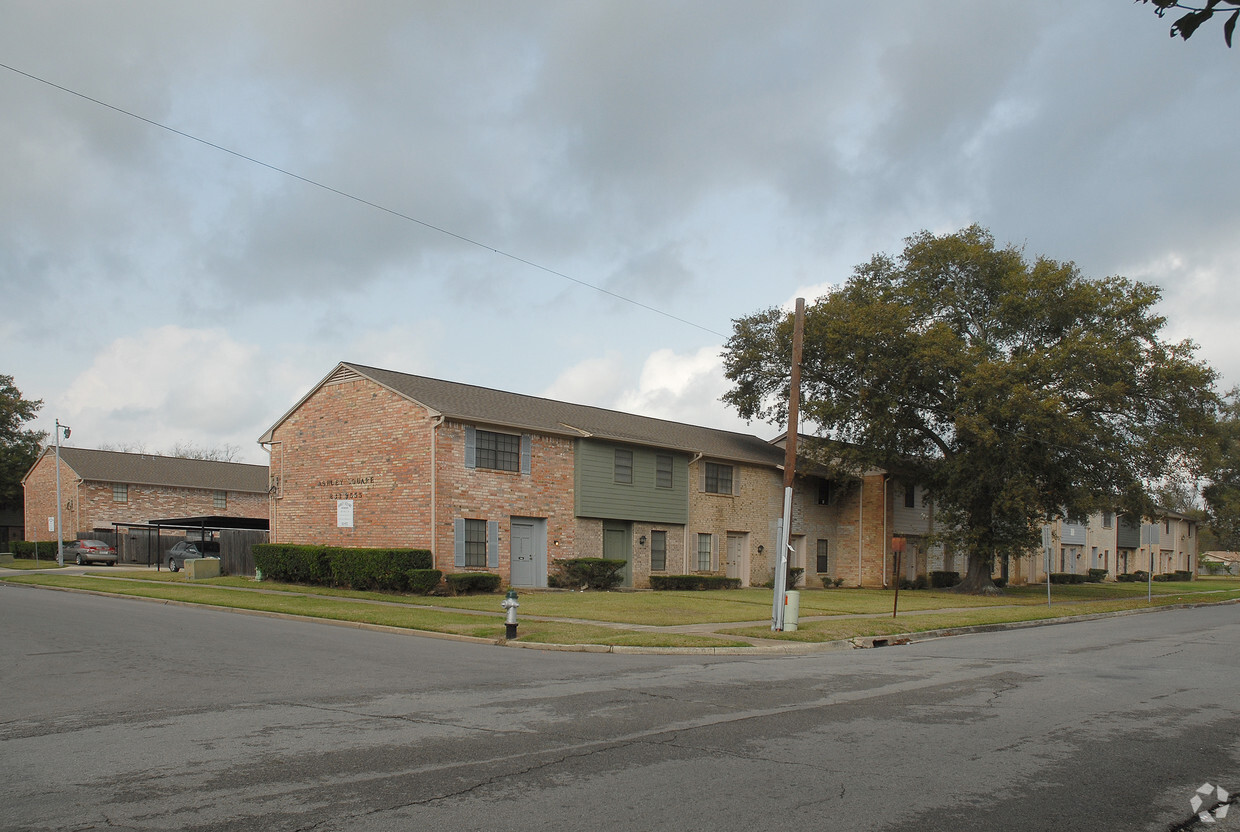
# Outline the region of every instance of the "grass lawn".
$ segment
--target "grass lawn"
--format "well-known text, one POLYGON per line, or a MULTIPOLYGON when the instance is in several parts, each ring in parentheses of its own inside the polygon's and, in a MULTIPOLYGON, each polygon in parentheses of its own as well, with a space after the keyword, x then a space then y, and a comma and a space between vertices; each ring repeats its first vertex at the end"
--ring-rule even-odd
POLYGON ((54 551, 50 557, 42 557, 38 560, 30 559, 16 558, 10 562, 0 564, 0 568, 27 570, 39 569, 60 568, 57 563, 54 551))
MULTIPOLYGON (((500 596, 487 596, 497 610, 493 616, 429 609, 401 601, 425 601, 421 596, 395 596, 376 593, 351 593, 357 596, 375 596, 353 600, 301 593, 307 587, 295 587, 300 592, 239 592, 227 586, 212 586, 206 581, 189 582, 177 574, 159 573, 160 579, 116 581, 106 575, 28 575, 7 577, 8 582, 81 589, 131 597, 154 598, 237 609, 264 611, 498 640, 505 635, 504 617, 498 608, 500 596), (366 600, 382 600, 390 603, 357 603, 366 600)), ((586 624, 525 621, 519 627, 520 640, 545 643, 685 647, 749 646, 747 642, 688 634, 649 633, 586 624)), ((248 581, 250 587, 266 585, 248 581)), ((139 572, 144 579, 153 573, 139 572)))
MULTIPOLYGON (((694 592, 578 592, 523 590, 519 596, 520 640, 557 644, 600 644, 663 647, 748 646, 736 636, 798 642, 822 642, 855 637, 1043 619, 1148 607, 1146 584, 1136 583, 1052 585, 1052 606, 1047 606, 1045 585, 1008 588, 1001 596, 967 596, 943 590, 910 590, 899 593, 899 618, 891 619, 892 590, 812 589, 801 592, 799 630, 774 634, 769 630, 772 590, 759 588, 694 592), (719 624, 719 636, 626 629, 624 625, 667 627, 692 624, 719 624), (761 621, 761 625, 730 628, 726 625, 761 621)), ((428 597, 287 584, 230 576, 190 582, 182 573, 102 567, 88 575, 42 574, 8 576, 10 582, 85 589, 113 594, 300 615, 494 639, 504 637, 501 594, 452 597, 428 597)), ((1154 584, 1153 605, 1240 599, 1240 579, 1209 578, 1191 582, 1154 584)))

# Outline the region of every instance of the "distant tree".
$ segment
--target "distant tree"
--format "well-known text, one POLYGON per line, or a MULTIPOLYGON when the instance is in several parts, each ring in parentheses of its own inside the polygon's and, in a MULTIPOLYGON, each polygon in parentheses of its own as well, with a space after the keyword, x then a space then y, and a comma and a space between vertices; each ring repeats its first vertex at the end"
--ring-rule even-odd
POLYGON ((1209 515, 1210 537, 1215 548, 1231 551, 1240 551, 1240 388, 1233 388, 1227 395, 1220 415, 1217 436, 1216 456, 1208 477, 1210 482, 1202 489, 1209 515))
POLYGON ((240 453, 241 447, 228 443, 218 446, 208 446, 185 442, 178 442, 165 455, 176 457, 213 461, 234 462, 240 453))
POLYGON ((21 479, 35 462, 48 433, 24 428, 24 424, 34 418, 43 405, 42 400, 26 400, 15 385, 13 376, 0 374, 0 504, 22 503, 23 497, 21 479))
POLYGON ((1240 15, 1240 0, 1205 0, 1201 3, 1190 4, 1176 0, 1137 0, 1143 3, 1153 3, 1157 17, 1164 17, 1169 9, 1178 9, 1188 12, 1175 20, 1170 29, 1170 35, 1174 38, 1177 34, 1185 40, 1189 39, 1198 28, 1212 18, 1216 13, 1223 14, 1232 11, 1223 25, 1223 34, 1228 47, 1232 47, 1232 37, 1240 15))
MULTIPOLYGON (((996 592, 990 574, 996 557, 1024 554, 1040 545, 1040 526, 1050 518, 1083 516, 1099 508, 1120 509, 1142 516, 1151 504, 1151 485, 1180 468, 1194 468, 1215 422, 1214 370, 1194 359, 1192 343, 1168 344, 1158 337, 1165 320, 1152 312, 1160 293, 1155 287, 1121 278, 1085 279, 1073 264, 1039 258, 1029 263, 1015 247, 998 248, 988 230, 975 226, 939 237, 925 231, 908 239, 899 260, 881 254, 859 267, 844 285, 816 301, 806 311, 802 372, 802 414, 822 438, 839 441, 821 447, 820 454, 853 469, 876 466, 909 473, 929 489, 951 546, 967 556, 968 570, 961 592, 996 592)), ((746 418, 765 418, 781 426, 786 421, 793 317, 778 308, 738 319, 724 352, 725 372, 733 386, 723 398, 746 418)))

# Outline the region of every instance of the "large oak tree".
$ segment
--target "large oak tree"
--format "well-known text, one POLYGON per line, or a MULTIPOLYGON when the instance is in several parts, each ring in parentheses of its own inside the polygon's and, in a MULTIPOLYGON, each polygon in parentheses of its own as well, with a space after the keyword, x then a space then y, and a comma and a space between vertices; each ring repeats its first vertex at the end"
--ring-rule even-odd
MULTIPOLYGON (((877 466, 901 472, 928 487, 950 546, 967 555, 968 571, 961 591, 994 592, 990 576, 996 556, 1025 554, 1040 545, 1040 526, 1050 518, 1081 515, 1100 507, 1148 512, 1152 484, 1178 468, 1193 468, 1215 421, 1214 370, 1196 359, 1191 342, 1167 343, 1159 337, 1165 321, 1153 312, 1159 289, 1119 277, 1087 280, 1073 264, 1026 256, 1014 246, 998 247, 989 231, 975 225, 952 234, 912 236, 898 259, 880 254, 858 268, 846 283, 806 308, 801 412, 812 430, 831 443, 818 443, 820 461, 850 467, 877 466)), ((765 418, 780 426, 786 421, 793 322, 789 312, 771 308, 736 321, 724 353, 726 374, 733 386, 723 398, 746 418, 765 418)))
POLYGON ((24 428, 25 423, 34 419, 42 405, 42 400, 25 400, 11 375, 0 375, 0 504, 21 505, 23 498, 21 479, 37 459, 43 441, 47 436, 46 432, 24 428))

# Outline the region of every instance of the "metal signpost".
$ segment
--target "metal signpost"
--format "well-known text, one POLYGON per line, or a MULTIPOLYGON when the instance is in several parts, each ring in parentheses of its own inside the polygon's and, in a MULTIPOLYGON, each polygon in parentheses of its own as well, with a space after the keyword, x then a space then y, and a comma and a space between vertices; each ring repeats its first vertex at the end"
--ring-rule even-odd
POLYGON ((56 497, 57 501, 56 512, 57 560, 59 567, 64 565, 63 545, 62 518, 61 510, 62 506, 60 464, 60 442, 62 430, 65 439, 69 438, 71 430, 68 426, 61 425, 57 419, 55 423, 55 447, 56 469, 56 497))

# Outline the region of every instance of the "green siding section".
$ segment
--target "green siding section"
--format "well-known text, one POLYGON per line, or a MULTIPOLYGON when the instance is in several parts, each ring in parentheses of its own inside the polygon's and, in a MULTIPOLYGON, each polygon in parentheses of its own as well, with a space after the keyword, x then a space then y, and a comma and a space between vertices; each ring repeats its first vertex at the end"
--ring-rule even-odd
POLYGON ((656 457, 660 452, 654 449, 581 439, 575 443, 575 512, 577 516, 674 524, 686 524, 688 519, 688 456, 668 452, 673 461, 673 485, 670 489, 656 487, 656 457), (614 483, 615 451, 618 447, 633 453, 633 482, 629 484, 614 483))

